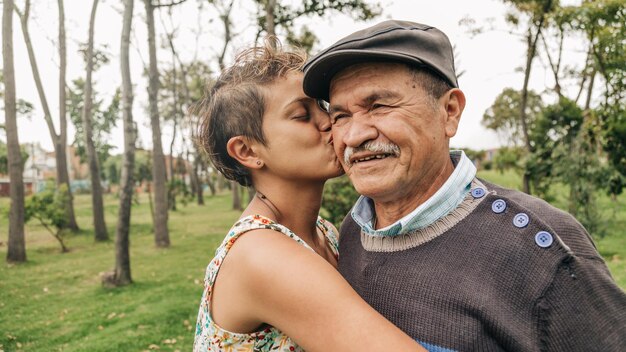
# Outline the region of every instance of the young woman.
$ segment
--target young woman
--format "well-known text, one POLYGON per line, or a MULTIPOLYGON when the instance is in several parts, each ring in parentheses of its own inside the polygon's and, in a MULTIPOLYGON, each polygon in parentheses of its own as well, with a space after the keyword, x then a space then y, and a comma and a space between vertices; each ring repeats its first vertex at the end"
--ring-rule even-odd
POLYGON ((277 41, 242 52, 231 67, 224 71, 201 104, 202 125, 200 131, 200 142, 211 158, 214 166, 228 178, 246 186, 255 186, 256 195, 229 232, 208 266, 197 324, 194 351, 413 351, 422 350, 418 344, 365 303, 336 270, 338 254, 337 229, 318 216, 325 181, 343 173, 333 150, 329 116, 310 98, 303 93, 301 68, 306 58, 300 53, 282 51, 277 41))

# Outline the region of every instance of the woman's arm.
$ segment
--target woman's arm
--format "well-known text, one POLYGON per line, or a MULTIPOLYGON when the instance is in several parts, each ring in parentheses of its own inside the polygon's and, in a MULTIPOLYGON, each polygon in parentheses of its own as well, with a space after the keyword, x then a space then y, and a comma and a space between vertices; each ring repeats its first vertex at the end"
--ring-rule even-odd
POLYGON ((223 265, 229 265, 229 277, 236 272, 237 282, 229 280, 230 293, 237 292, 236 296, 218 292, 220 285, 215 286, 213 308, 224 316, 224 310, 214 307, 230 301, 230 305, 236 300, 239 312, 246 312, 251 322, 267 323, 281 330, 308 351, 425 351, 417 343, 372 308, 350 287, 337 270, 319 256, 282 234, 271 230, 255 230, 240 237, 231 249, 223 265))

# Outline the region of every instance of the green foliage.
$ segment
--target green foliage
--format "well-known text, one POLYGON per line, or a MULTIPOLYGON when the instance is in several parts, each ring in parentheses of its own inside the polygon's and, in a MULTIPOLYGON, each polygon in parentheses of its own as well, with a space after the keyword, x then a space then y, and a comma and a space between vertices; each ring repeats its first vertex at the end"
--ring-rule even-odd
MULTIPOLYGON (((8 174, 8 152, 7 145, 1 141, 0 142, 0 174, 8 174)), ((20 149, 22 160, 22 167, 23 167, 29 156, 24 147, 20 145, 20 149)))
POLYGON ((555 173, 555 164, 568 163, 571 155, 567 153, 571 149, 581 127, 583 120, 582 110, 572 101, 563 97, 558 103, 546 107, 538 118, 534 127, 530 133, 530 141, 533 151, 529 156, 526 166, 526 171, 530 174, 534 189, 540 196, 547 197, 547 190, 553 178, 559 178, 563 176, 555 173))
POLYGON ((112 184, 118 185, 120 183, 121 171, 122 155, 115 155, 108 158, 103 165, 103 172, 105 175, 104 179, 108 180, 112 184))
POLYGON ((538 121, 531 137, 534 148, 528 163, 535 189, 541 194, 545 195, 551 183, 560 182, 569 187, 568 210, 571 214, 577 217, 590 233, 601 236, 605 233, 602 225, 603 221, 596 206, 596 196, 597 190, 607 186, 608 170, 598 155, 601 150, 600 139, 602 131, 598 115, 591 110, 584 112, 572 101, 563 98, 557 103, 546 107, 538 121))
POLYGON ((212 71, 208 65, 202 61, 194 61, 184 65, 186 84, 183 81, 183 74, 178 63, 176 64, 176 68, 169 67, 161 71, 160 80, 161 89, 159 91, 159 98, 158 102, 160 114, 167 120, 179 119, 187 111, 183 111, 183 102, 191 105, 195 104, 201 100, 208 80, 212 77, 212 71), (188 91, 190 101, 187 102, 186 95, 188 91), (176 106, 173 102, 176 101, 176 106))
MULTIPOLYGON (((463 148, 463 150, 468 158, 476 165, 482 165, 484 160, 486 156, 486 152, 483 150, 475 150, 468 148, 463 148)), ((450 149, 454 149, 456 148, 452 148, 450 149)))
POLYGON ((312 51, 314 46, 318 41, 318 39, 315 35, 307 26, 303 26, 300 30, 300 33, 295 33, 291 27, 287 27, 287 37, 286 39, 288 44, 293 47, 298 47, 304 49, 309 55, 312 51))
POLYGON ((626 8, 623 0, 586 0, 579 6, 564 7, 563 11, 567 13, 566 22, 571 29, 584 33, 591 45, 590 47, 595 68, 605 78, 606 84, 601 88, 606 99, 605 104, 616 105, 622 105, 626 88, 626 46, 624 42, 626 38, 626 8))
POLYGON ((506 21, 515 26, 518 26, 520 22, 520 15, 524 15, 528 17, 531 22, 536 23, 540 21, 547 13, 554 11, 557 7, 559 2, 554 0, 505 0, 502 2, 512 5, 511 9, 505 16, 506 21))
POLYGON ((612 178, 612 182, 609 191, 612 194, 620 194, 626 185, 626 182, 622 181, 626 178, 626 109, 623 104, 617 104, 613 105, 604 105, 598 112, 600 119, 604 121, 603 131, 604 143, 603 147, 607 154, 608 159, 615 175, 612 178))
POLYGON ((522 165, 523 157, 525 153, 521 147, 501 147, 496 153, 493 159, 493 167, 501 173, 503 173, 507 170, 513 170, 518 171, 522 169, 522 165))
MULTIPOLYGON (((311 18, 327 16, 333 12, 345 14, 355 20, 364 21, 374 19, 382 13, 382 6, 377 2, 370 3, 365 0, 305 0, 298 2, 288 2, 277 0, 274 19, 276 28, 281 27, 287 31, 287 40, 302 46, 307 52, 317 40, 314 34, 305 27, 299 36, 295 35, 293 31, 294 23, 297 19, 305 17, 311 18)), ((259 5, 260 10, 257 19, 258 26, 261 31, 266 31, 267 27, 266 21, 265 4, 267 0, 255 0, 259 5)))
MULTIPOLYGON (((117 88, 108 105, 104 106, 104 100, 98 98, 98 93, 93 89, 93 105, 92 118, 93 140, 100 165, 104 165, 105 162, 110 155, 110 150, 114 148, 110 143, 110 134, 120 117, 121 90, 117 88)), ((85 83, 83 79, 79 78, 72 81, 73 88, 69 90, 67 97, 68 110, 70 118, 75 128, 75 134, 73 144, 77 149, 77 153, 80 157, 83 163, 87 160, 82 116, 84 101, 84 87, 85 83)), ((101 167, 102 173, 101 177, 107 181, 107 175, 101 167)))
MULTIPOLYGON (((111 54, 108 50, 108 45, 104 45, 100 48, 93 47, 93 57, 92 61, 93 65, 93 71, 97 71, 101 66, 108 64, 110 61, 111 54)), ((84 42, 85 43, 79 43, 79 47, 78 51, 86 65, 87 61, 88 43, 84 42)))
MULTIPOLYGON (((16 112, 18 116, 22 115, 23 116, 30 117, 30 115, 34 109, 34 105, 28 101, 18 98, 16 102, 16 112)), ((0 69, 0 102, 4 102, 3 97, 4 99, 4 86, 3 73, 0 69)), ((4 124, 0 124, 0 129, 5 130, 4 124)))
POLYGON ((45 190, 28 198, 25 204, 25 223, 31 220, 35 220, 40 224, 60 243, 62 252, 68 251, 63 241, 63 233, 67 225, 67 217, 65 211, 65 205, 69 198, 69 192, 66 184, 63 184, 56 190, 53 182, 49 182, 46 186, 45 190))
MULTIPOLYGON (((509 88, 505 88, 496 98, 494 102, 485 112, 481 122, 485 127, 494 131, 498 134, 502 140, 509 141, 515 146, 524 145, 524 139, 520 117, 521 97, 521 93, 515 89, 509 88)), ((533 124, 543 107, 543 103, 540 96, 535 91, 528 91, 526 114, 527 123, 531 130, 533 124)))
POLYGON ((190 201, 192 201, 194 197, 186 183, 180 179, 176 178, 168 181, 168 193, 175 198, 180 200, 185 207, 190 201))
POLYGON ((321 216, 328 220, 332 223, 339 227, 344 218, 350 211, 352 207, 360 195, 355 191, 347 176, 343 176, 329 180, 326 184, 323 196, 322 203, 321 216))
POLYGON ((138 149, 136 151, 135 157, 134 178, 135 182, 141 183, 145 181, 148 182, 152 181, 152 174, 151 153, 147 151, 138 149))

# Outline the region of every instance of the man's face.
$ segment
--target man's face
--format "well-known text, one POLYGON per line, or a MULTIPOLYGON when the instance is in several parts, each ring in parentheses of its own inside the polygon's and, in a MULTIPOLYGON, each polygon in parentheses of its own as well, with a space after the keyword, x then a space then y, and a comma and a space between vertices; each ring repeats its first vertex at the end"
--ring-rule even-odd
POLYGON ((456 132, 459 116, 450 119, 448 103, 449 93, 437 100, 430 98, 417 82, 407 66, 394 63, 368 63, 349 67, 335 76, 330 84, 330 112, 335 151, 345 170, 358 192, 380 202, 394 201, 412 196, 413 192, 425 191, 443 171, 445 163, 450 163, 448 141, 456 132))

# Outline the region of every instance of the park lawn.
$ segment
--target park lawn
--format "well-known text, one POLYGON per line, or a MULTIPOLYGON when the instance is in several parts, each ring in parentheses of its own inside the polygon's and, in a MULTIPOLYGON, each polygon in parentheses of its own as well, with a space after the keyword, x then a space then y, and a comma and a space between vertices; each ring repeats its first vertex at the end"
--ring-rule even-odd
MULTIPOLYGON (((238 212, 230 211, 230 197, 226 195, 208 198, 205 206, 189 205, 185 207, 179 204, 178 210, 170 215, 170 235, 172 246, 168 249, 159 249, 154 246, 147 198, 142 198, 140 205, 133 207, 131 236, 131 267, 134 285, 118 289, 102 288, 99 275, 114 267, 114 245, 117 199, 108 194, 105 199, 107 224, 112 241, 105 243, 94 243, 90 214, 92 201, 88 195, 78 195, 76 199, 77 222, 85 230, 66 238, 70 253, 62 254, 56 241, 39 226, 27 224, 27 264, 9 265, 4 263, 8 225, 5 216, 0 220, 1 240, 6 243, 0 248, 0 351, 141 351, 146 350, 189 351, 193 342, 197 312, 202 291, 205 268, 228 229, 238 216, 238 212)), ((0 207, 8 207, 7 198, 1 200, 0 207)))
MULTIPOLYGON (((114 242, 94 243, 91 221, 91 198, 87 195, 76 196, 77 221, 83 230, 66 238, 70 253, 61 254, 57 243, 42 227, 31 223, 26 226, 28 263, 20 265, 0 264, 0 351, 137 351, 154 350, 165 351, 189 351, 193 341, 196 317, 205 268, 228 229, 238 216, 238 212, 230 210, 230 194, 206 198, 206 206, 189 204, 170 214, 170 234, 172 245, 170 249, 156 249, 154 244, 147 198, 142 196, 140 204, 133 207, 131 238, 131 262, 134 285, 118 289, 103 288, 100 283, 100 273, 111 270, 114 264, 114 242)), ((626 290, 626 214, 624 210, 626 195, 622 195, 616 204, 604 196, 600 197, 599 204, 607 224, 607 236, 595 240, 619 286, 626 290)), ((493 171, 479 173, 485 179, 512 188, 519 188, 519 176, 511 172, 503 174, 493 171)), ((117 199, 107 194, 105 204, 109 234, 113 240, 115 231, 117 199)), ((6 255, 7 221, 5 215, 0 217, 0 252, 3 261, 6 255)), ((554 203, 561 208, 565 207, 564 188, 558 188, 554 203)), ((8 207, 8 199, 2 198, 0 202, 0 212, 8 207)))

